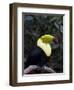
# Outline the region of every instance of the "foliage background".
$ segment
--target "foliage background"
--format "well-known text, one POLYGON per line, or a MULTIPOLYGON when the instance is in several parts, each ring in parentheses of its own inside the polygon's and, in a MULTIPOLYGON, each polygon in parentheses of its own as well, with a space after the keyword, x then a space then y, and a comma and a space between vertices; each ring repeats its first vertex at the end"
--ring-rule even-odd
POLYGON ((36 45, 36 42, 39 37, 45 34, 50 34, 55 36, 55 38, 56 36, 58 40, 58 44, 54 44, 50 45, 52 46, 52 54, 49 61, 49 66, 53 69, 58 73, 63 72, 63 15, 59 15, 49 14, 45 15, 47 14, 39 14, 27 13, 23 13, 24 25, 24 58, 26 59, 24 59, 25 61, 28 56, 28 52, 29 53, 33 45, 36 45))

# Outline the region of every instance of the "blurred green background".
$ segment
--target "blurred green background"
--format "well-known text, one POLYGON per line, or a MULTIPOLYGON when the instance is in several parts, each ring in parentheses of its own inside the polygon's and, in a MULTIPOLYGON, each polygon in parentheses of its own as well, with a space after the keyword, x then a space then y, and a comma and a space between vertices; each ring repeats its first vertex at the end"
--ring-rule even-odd
POLYGON ((45 34, 50 34, 56 36, 58 40, 58 44, 51 45, 52 49, 52 54, 49 61, 49 66, 53 69, 58 73, 64 72, 63 71, 63 15, 58 14, 54 15, 56 14, 39 14, 27 13, 23 13, 24 25, 24 58, 26 59, 28 57, 28 53, 29 53, 33 45, 36 45, 37 39, 41 36, 45 34))

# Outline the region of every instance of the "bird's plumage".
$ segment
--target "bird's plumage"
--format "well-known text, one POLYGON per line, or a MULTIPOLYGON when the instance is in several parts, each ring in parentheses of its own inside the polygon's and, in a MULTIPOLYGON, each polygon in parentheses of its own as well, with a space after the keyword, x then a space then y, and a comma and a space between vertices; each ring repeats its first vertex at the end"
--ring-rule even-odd
POLYGON ((43 43, 43 42, 40 38, 37 42, 37 46, 41 48, 46 55, 49 56, 51 55, 51 48, 50 44, 46 43, 43 43))
POLYGON ((32 47, 31 51, 28 56, 24 66, 24 68, 30 67, 28 66, 32 65, 36 65, 40 67, 43 67, 44 66, 49 62, 48 59, 51 55, 51 51, 52 51, 50 43, 53 41, 54 37, 55 36, 49 35, 44 35, 40 37, 37 41, 37 45, 32 47))
POLYGON ((26 61, 24 67, 25 65, 25 68, 29 66, 30 65, 37 65, 42 67, 42 66, 48 62, 47 58, 48 60, 48 58, 42 49, 36 46, 33 46, 30 53, 29 54, 26 61))

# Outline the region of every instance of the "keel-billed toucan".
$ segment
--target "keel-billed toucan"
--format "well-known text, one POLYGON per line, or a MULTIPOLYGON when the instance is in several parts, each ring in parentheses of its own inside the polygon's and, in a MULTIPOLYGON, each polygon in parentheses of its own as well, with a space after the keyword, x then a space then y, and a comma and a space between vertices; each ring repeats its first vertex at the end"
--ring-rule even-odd
POLYGON ((37 73, 50 72, 55 72, 55 71, 45 65, 50 61, 48 61, 50 56, 51 56, 52 52, 51 44, 52 42, 56 42, 57 41, 55 37, 55 36, 47 34, 44 34, 46 35, 42 35, 39 39, 38 37, 37 44, 37 45, 33 47, 31 51, 28 56, 24 66, 24 71, 25 75, 27 73, 37 73))

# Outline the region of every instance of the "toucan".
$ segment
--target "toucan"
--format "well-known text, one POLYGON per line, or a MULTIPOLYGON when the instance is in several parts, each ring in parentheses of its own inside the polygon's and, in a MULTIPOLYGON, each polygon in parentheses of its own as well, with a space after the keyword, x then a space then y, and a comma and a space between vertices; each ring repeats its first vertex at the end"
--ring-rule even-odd
POLYGON ((29 54, 25 63, 24 64, 24 74, 34 74, 37 73, 35 74, 40 73, 49 73, 47 72, 51 73, 55 73, 55 71, 46 65, 49 63, 49 60, 52 53, 51 43, 54 42, 56 43, 57 41, 55 36, 47 34, 40 36, 40 39, 39 37, 36 44, 37 45, 32 47, 34 48, 32 48, 30 53, 29 54))

